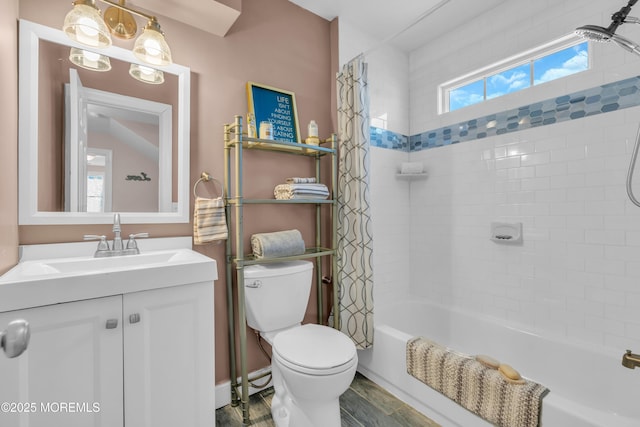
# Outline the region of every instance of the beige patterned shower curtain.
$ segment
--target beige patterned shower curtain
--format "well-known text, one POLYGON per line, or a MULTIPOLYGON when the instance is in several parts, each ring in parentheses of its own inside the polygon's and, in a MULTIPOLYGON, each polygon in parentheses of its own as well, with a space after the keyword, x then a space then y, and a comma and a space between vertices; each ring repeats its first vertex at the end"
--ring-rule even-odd
POLYGON ((338 270, 337 275, 340 286, 340 329, 352 338, 358 350, 373 346, 373 284, 372 247, 373 243, 369 193, 370 163, 369 101, 367 82, 367 66, 361 55, 344 66, 337 79, 338 101, 338 142, 339 160, 338 173, 337 264, 338 270))

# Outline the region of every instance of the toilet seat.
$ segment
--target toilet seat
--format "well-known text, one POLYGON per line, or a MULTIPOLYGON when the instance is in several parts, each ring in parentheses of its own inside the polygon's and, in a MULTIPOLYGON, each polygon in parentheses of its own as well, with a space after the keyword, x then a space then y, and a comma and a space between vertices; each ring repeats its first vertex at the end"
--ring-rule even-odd
POLYGON ((355 346, 351 339, 344 334, 330 327, 313 324, 306 324, 277 334, 272 345, 273 355, 281 364, 292 370, 302 373, 319 376, 336 374, 349 369, 357 362, 357 354, 355 346))

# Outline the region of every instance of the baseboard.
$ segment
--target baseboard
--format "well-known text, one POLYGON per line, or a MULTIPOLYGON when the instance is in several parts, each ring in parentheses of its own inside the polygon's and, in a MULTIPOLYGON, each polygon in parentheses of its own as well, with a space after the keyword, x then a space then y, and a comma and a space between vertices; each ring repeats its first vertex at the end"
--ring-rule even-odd
MULTIPOLYGON (((215 386, 215 403, 216 409, 223 407, 231 403, 231 381, 226 381, 215 386)), ((249 377, 252 377, 263 374, 270 371, 270 368, 264 368, 259 370, 249 373, 249 377)), ((253 395, 263 389, 258 389, 254 388, 249 385, 249 395, 253 395)), ((272 383, 271 379, 266 387, 270 387, 272 383)), ((240 377, 237 381, 240 382, 240 377)), ((259 382, 264 380, 262 378, 259 382)))

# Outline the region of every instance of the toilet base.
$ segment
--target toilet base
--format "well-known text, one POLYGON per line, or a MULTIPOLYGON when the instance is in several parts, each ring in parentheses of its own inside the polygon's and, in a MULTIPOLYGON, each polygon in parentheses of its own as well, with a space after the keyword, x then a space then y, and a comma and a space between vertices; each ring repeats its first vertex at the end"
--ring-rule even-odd
POLYGON ((341 423, 339 402, 338 400, 318 406, 302 408, 294 403, 287 395, 283 398, 274 395, 272 400, 271 409, 272 417, 276 427, 339 427, 341 423))
POLYGON ((345 371, 337 375, 319 376, 310 376, 305 374, 286 371, 286 377, 291 384, 286 381, 283 376, 283 368, 280 364, 277 353, 272 360, 272 369, 274 393, 271 405, 272 418, 277 427, 341 427, 339 396, 347 390, 355 374, 357 366, 357 358, 353 360, 352 365, 345 371), (297 393, 292 393, 291 386, 297 393))

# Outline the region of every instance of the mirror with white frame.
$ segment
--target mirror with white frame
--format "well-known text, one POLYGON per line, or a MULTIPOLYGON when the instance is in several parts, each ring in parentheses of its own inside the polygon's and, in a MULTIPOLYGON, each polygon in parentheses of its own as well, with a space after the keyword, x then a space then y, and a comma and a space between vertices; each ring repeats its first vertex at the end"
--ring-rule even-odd
POLYGON ((119 212, 123 223, 189 223, 189 112, 190 68, 174 64, 162 68, 165 82, 159 85, 141 83, 128 76, 129 64, 140 64, 131 51, 113 46, 98 52, 109 57, 112 67, 107 73, 89 71, 74 65, 68 60, 69 48, 83 48, 69 39, 59 30, 22 20, 20 24, 19 129, 19 224, 101 224, 113 222, 113 212, 119 212))

